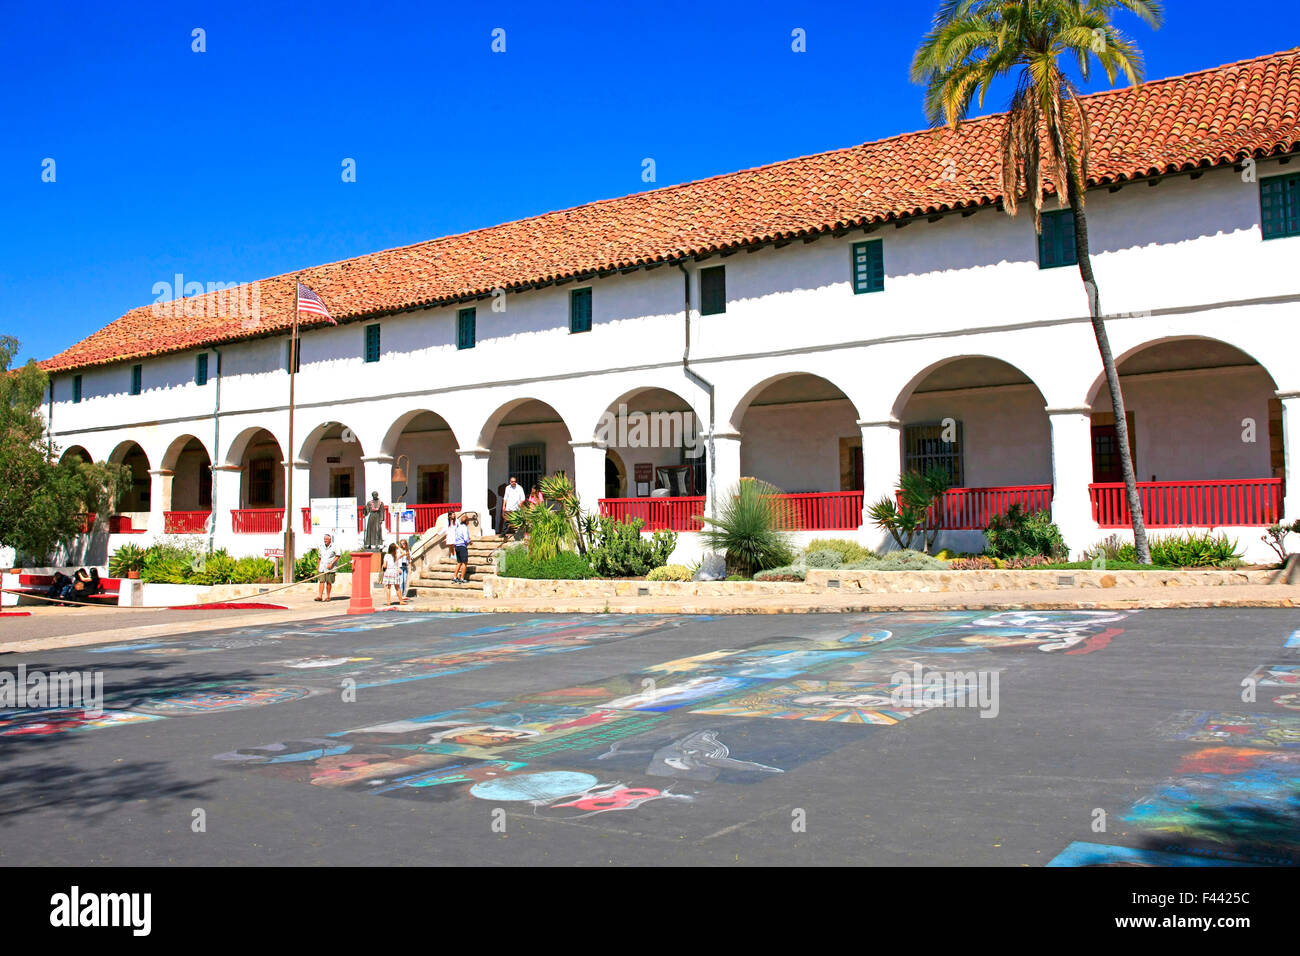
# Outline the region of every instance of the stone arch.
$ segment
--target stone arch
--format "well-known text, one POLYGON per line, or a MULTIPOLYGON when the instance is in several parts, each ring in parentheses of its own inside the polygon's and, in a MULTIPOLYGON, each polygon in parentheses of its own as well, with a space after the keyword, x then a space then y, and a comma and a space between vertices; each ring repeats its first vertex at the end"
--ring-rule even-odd
POLYGON ((718 420, 721 427, 727 422, 733 431, 743 431, 742 425, 749 408, 760 395, 791 380, 815 380, 824 384, 839 393, 839 398, 849 402, 853 408, 855 416, 860 416, 858 405, 850 396, 849 391, 843 388, 829 377, 820 373, 807 370, 796 369, 767 376, 750 387, 733 406, 729 415, 718 420))

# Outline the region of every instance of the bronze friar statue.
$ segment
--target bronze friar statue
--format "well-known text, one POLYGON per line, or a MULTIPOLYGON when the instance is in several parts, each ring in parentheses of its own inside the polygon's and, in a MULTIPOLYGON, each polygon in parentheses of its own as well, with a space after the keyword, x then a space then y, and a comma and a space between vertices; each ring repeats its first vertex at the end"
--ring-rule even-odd
POLYGON ((365 516, 363 546, 363 550, 378 552, 383 550, 383 519, 384 505, 379 499, 378 492, 372 491, 371 498, 364 506, 365 516))

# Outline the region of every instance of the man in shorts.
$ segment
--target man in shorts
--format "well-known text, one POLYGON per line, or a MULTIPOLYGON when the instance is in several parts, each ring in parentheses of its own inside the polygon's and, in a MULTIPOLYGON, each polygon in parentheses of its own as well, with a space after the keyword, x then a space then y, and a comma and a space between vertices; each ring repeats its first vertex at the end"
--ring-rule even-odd
POLYGON ((336 568, 340 558, 340 554, 330 534, 325 533, 321 547, 318 568, 320 575, 318 579, 318 594, 314 601, 329 601, 333 584, 336 576, 336 568))

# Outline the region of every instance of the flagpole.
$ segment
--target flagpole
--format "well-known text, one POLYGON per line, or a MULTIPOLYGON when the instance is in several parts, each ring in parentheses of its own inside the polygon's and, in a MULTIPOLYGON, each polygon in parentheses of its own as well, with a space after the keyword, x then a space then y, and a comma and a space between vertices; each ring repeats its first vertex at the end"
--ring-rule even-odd
POLYGON ((298 348, 299 314, 299 278, 296 273, 292 278, 292 290, 293 317, 289 358, 289 414, 288 441, 289 445, 285 476, 285 495, 286 509, 283 551, 283 580, 285 584, 292 584, 294 579, 294 540, 293 485, 295 461, 294 429, 295 387, 298 348))

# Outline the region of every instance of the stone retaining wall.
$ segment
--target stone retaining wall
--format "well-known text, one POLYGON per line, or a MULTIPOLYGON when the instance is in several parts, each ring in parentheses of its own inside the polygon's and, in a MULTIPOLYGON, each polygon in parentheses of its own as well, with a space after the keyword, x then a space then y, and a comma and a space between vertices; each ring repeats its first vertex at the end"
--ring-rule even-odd
POLYGON ((1217 570, 1195 571, 1171 570, 1131 571, 1071 570, 993 570, 959 571, 882 571, 808 570, 806 582, 657 582, 624 579, 544 580, 513 578, 496 578, 485 580, 484 596, 493 599, 557 597, 572 598, 661 596, 695 597, 764 594, 814 594, 836 589, 874 593, 927 593, 993 591, 1050 591, 1065 588, 1124 589, 1128 588, 1259 585, 1272 583, 1278 572, 1266 570, 1217 570))

